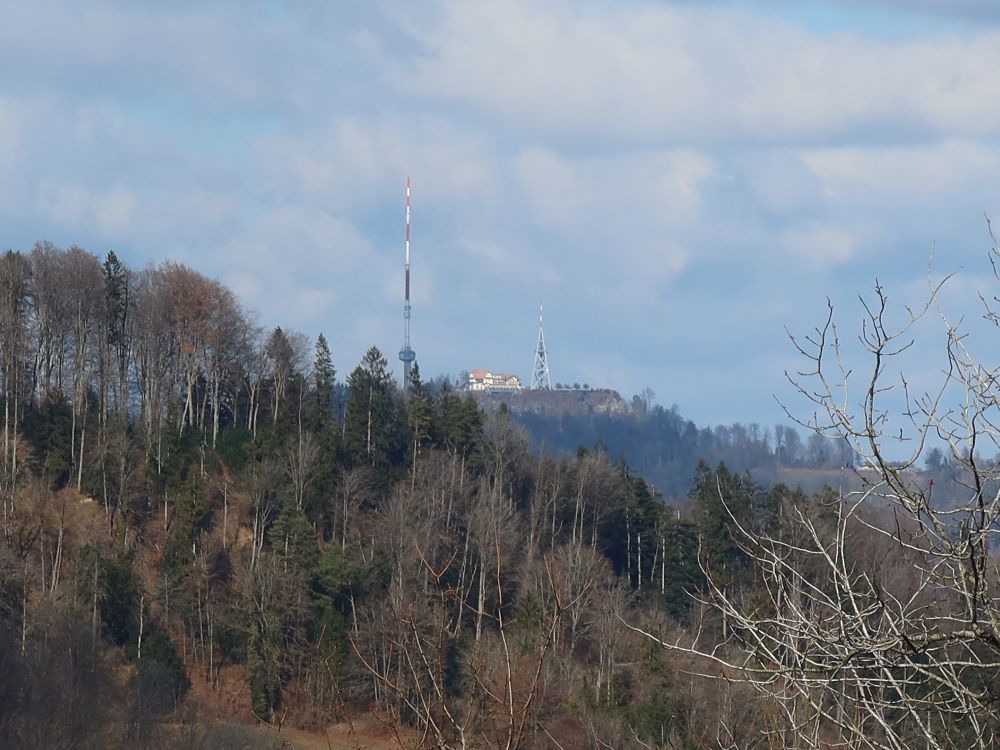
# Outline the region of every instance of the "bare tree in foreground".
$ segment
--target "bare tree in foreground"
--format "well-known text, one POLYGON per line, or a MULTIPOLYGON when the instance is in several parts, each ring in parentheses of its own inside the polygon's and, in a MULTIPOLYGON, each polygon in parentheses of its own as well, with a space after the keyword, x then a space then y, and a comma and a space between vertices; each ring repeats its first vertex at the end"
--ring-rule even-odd
MULTIPOLYGON (((848 441, 853 451, 862 487, 843 492, 826 509, 788 508, 779 533, 761 536, 731 517, 738 542, 754 564, 756 581, 753 597, 722 588, 706 564, 705 602, 723 624, 721 637, 699 634, 662 645, 701 657, 705 675, 751 684, 777 706, 781 722, 773 731, 774 746, 810 748, 992 748, 1000 738, 1000 563, 995 551, 1000 503, 997 459, 1000 430, 1000 369, 973 352, 972 336, 952 324, 937 301, 943 282, 930 284, 927 304, 921 309, 906 308, 902 322, 893 328, 886 292, 877 284, 873 301, 862 300, 864 315, 860 336, 869 369, 854 373, 844 363, 831 305, 825 323, 804 339, 791 338, 808 367, 788 379, 815 408, 814 416, 799 422, 821 435, 848 441), (893 369, 912 343, 919 322, 938 314, 948 337, 938 389, 918 394, 893 369), (948 498, 915 465, 931 445, 941 445, 959 491, 948 498), (904 448, 908 458, 890 462, 904 448)), ((996 297, 980 296, 988 323, 1000 326, 996 297)), ((990 257, 996 276, 1000 254, 995 242, 990 257)))

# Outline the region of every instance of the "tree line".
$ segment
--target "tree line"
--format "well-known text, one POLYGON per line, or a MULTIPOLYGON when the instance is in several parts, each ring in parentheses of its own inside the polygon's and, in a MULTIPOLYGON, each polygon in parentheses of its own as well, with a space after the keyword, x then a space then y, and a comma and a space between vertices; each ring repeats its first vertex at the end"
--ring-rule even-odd
POLYGON ((580 445, 603 444, 612 455, 622 455, 668 498, 683 497, 690 489, 693 469, 701 458, 715 464, 721 462, 740 472, 749 471, 763 483, 780 482, 781 470, 791 468, 820 469, 839 469, 854 466, 854 455, 846 442, 810 432, 805 435, 793 426, 778 424, 770 428, 754 423, 700 427, 681 415, 676 405, 668 408, 636 396, 627 413, 570 413, 550 414, 534 412, 518 413, 515 418, 529 430, 535 447, 572 452, 580 445))

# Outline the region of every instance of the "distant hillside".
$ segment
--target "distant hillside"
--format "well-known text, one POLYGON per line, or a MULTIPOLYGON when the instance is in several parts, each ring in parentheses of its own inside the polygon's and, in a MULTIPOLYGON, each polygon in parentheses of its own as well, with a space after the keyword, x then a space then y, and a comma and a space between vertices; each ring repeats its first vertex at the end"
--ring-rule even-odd
MULTIPOLYGON (((771 483, 779 480, 774 435, 780 435, 784 458, 792 457, 788 450, 786 428, 780 427, 772 431, 756 425, 735 425, 711 429, 699 427, 679 414, 676 408, 649 407, 638 398, 629 404, 615 390, 579 390, 524 391, 512 393, 473 393, 482 408, 490 413, 505 404, 517 422, 529 431, 536 448, 558 453, 572 453, 581 447, 589 449, 600 443, 614 460, 622 456, 667 498, 687 495, 699 459, 713 464, 724 462, 736 472, 751 471, 758 482, 771 483)), ((810 456, 797 433, 790 440, 795 446, 794 465, 814 466, 830 458, 822 455, 810 456)))
POLYGON ((587 390, 555 390, 537 391, 527 390, 501 393, 471 392, 476 401, 487 413, 491 413, 504 404, 516 415, 530 414, 555 416, 609 414, 625 415, 631 410, 618 392, 610 389, 589 389, 587 390))
MULTIPOLYGON (((536 449, 559 454, 573 454, 580 448, 591 449, 601 444, 612 459, 624 458, 629 466, 649 481, 667 498, 686 497, 700 459, 714 466, 723 461, 733 472, 748 472, 762 485, 784 484, 813 495, 827 486, 842 491, 863 490, 865 469, 855 470, 846 444, 811 434, 804 441, 798 430, 781 424, 768 428, 755 424, 737 424, 704 428, 681 416, 676 407, 647 406, 637 397, 628 403, 614 390, 602 389, 589 391, 557 390, 473 395, 484 410, 492 413, 504 403, 515 420, 527 430, 536 449)), ((966 482, 939 453, 930 463, 930 473, 913 469, 906 475, 919 485, 934 481, 935 501, 945 506, 958 504, 965 495, 966 482)))

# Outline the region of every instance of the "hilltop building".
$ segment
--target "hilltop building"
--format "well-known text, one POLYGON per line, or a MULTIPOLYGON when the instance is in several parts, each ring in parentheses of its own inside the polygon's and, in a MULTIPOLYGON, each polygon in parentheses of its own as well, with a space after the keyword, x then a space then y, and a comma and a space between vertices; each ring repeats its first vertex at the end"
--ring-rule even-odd
POLYGON ((512 374, 498 373, 483 369, 475 369, 469 372, 468 379, 464 386, 465 390, 478 392, 499 393, 520 391, 524 388, 518 377, 512 374))

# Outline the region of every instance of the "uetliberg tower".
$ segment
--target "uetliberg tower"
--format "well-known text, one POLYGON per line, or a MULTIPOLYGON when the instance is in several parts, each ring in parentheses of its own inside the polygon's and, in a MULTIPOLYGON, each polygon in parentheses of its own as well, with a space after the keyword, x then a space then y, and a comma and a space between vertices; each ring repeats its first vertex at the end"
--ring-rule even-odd
POLYGON ((403 364, 403 377, 402 381, 404 394, 409 392, 411 369, 416 357, 415 353, 410 344, 410 320, 411 314, 410 291, 410 195, 411 187, 410 178, 407 176, 406 187, 405 210, 405 256, 404 279, 404 339, 399 354, 399 358, 403 364))

